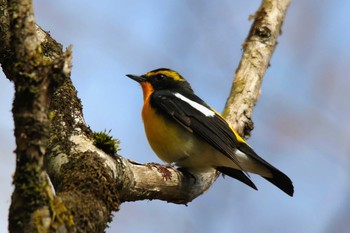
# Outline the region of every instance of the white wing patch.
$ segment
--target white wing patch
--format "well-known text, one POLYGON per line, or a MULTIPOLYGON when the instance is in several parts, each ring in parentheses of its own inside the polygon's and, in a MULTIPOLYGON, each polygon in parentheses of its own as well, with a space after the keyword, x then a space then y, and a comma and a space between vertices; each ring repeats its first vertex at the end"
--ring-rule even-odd
POLYGON ((196 102, 191 100, 179 93, 175 93, 174 95, 178 98, 185 102, 189 104, 194 108, 202 113, 207 117, 213 117, 215 116, 215 112, 200 104, 196 102))
POLYGON ((235 149, 235 154, 238 158, 238 161, 242 163, 246 162, 245 161, 250 159, 247 155, 238 149, 235 149))

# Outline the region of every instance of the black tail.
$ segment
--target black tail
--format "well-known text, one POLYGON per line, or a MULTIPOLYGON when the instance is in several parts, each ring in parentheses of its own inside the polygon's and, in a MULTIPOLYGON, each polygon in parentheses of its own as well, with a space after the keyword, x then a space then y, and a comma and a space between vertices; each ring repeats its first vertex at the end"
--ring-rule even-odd
POLYGON ((288 176, 287 176, 272 165, 257 155, 252 148, 245 144, 241 144, 241 145, 238 149, 245 154, 250 156, 253 160, 254 159, 260 163, 269 170, 272 175, 272 177, 262 177, 264 178, 279 188, 283 191, 290 196, 293 196, 294 190, 294 188, 292 182, 288 176))
POLYGON ((242 182, 256 190, 257 190, 257 188, 253 182, 241 171, 233 168, 227 167, 216 167, 217 170, 222 173, 238 180, 242 182))
MULTIPOLYGON (((272 178, 268 177, 262 177, 264 178, 276 186, 290 196, 293 196, 294 190, 294 188, 292 182, 289 177, 277 169, 273 167, 273 168, 269 167, 273 177, 272 178)), ((242 182, 256 190, 257 190, 257 188, 253 182, 241 171, 233 168, 227 167, 216 167, 217 170, 222 173, 238 180, 242 182)))
POLYGON ((268 177, 262 177, 264 178, 279 188, 283 191, 290 196, 293 196, 294 192, 294 188, 292 182, 289 177, 277 169, 273 167, 269 167, 270 170, 272 174, 272 178, 268 177))

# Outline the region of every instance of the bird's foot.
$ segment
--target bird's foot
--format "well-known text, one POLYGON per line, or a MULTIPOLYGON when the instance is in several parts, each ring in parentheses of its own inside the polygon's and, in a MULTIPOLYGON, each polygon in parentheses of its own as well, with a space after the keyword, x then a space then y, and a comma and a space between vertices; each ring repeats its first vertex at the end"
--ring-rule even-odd
POLYGON ((163 179, 166 181, 171 179, 172 175, 171 170, 170 172, 169 168, 173 168, 174 167, 170 164, 166 165, 162 165, 154 163, 149 163, 145 165, 147 166, 146 167, 150 168, 148 169, 156 168, 158 172, 162 175, 163 179))

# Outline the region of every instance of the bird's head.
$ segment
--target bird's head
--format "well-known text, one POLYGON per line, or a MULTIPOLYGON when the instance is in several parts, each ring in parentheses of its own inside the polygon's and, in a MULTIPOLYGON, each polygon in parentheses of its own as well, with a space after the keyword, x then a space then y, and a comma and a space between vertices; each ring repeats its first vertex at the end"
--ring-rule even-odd
POLYGON ((180 90, 193 92, 189 84, 180 74, 173 70, 164 68, 154 70, 150 71, 145 74, 140 76, 128 74, 126 76, 140 83, 143 89, 144 95, 146 95, 150 92, 161 90, 174 90, 178 91, 180 90))

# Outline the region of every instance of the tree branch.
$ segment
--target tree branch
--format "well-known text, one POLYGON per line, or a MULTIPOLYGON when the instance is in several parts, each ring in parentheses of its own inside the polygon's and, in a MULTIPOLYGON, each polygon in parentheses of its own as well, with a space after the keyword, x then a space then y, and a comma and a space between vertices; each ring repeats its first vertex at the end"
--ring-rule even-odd
POLYGON ((242 136, 249 137, 250 133, 253 128, 253 121, 251 120, 253 109, 259 97, 261 90, 261 84, 266 71, 268 67, 273 53, 277 44, 277 39, 281 32, 282 26, 290 0, 263 0, 261 5, 255 15, 250 17, 254 21, 248 36, 243 44, 243 52, 241 60, 236 72, 232 88, 224 110, 223 115, 237 132, 242 136))
POLYGON ((1 41, 4 46, 1 50, 1 61, 3 69, 8 79, 15 83, 15 97, 12 110, 15 124, 16 150, 17 159, 14 180, 15 189, 12 196, 9 217, 9 232, 32 232, 50 228, 48 221, 52 215, 50 206, 57 206, 62 210, 57 219, 62 221, 59 225, 69 222, 69 216, 59 200, 54 195, 47 175, 43 167, 44 156, 47 142, 50 122, 47 116, 47 112, 50 101, 52 90, 67 74, 63 68, 66 61, 67 56, 57 57, 51 60, 43 55, 42 43, 44 38, 39 33, 40 29, 35 25, 33 9, 30 1, 0 1, 2 32, 1 41))
POLYGON ((205 172, 198 173, 194 172, 188 173, 185 171, 182 172, 172 168, 168 168, 158 164, 149 164, 143 165, 128 161, 123 161, 128 163, 124 165, 129 169, 128 179, 132 180, 122 193, 121 197, 121 201, 133 201, 149 199, 156 199, 178 204, 186 204, 203 193, 210 188, 211 184, 217 179, 217 172, 213 169, 208 170, 205 172), (165 172, 168 176, 163 176, 165 172))

